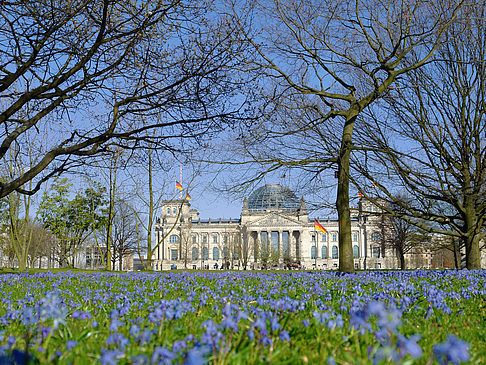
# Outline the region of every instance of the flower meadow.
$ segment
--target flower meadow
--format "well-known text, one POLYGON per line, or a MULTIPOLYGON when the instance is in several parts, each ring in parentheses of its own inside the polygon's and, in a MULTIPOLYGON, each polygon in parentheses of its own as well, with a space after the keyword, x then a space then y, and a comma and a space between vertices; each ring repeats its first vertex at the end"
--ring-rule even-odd
POLYGON ((119 364, 256 364, 267 363, 290 364, 435 364, 486 363, 486 271, 443 271, 365 272, 354 274, 341 274, 333 272, 227 272, 113 273, 72 273, 0 274, 1 305, 0 310, 0 363, 119 364))

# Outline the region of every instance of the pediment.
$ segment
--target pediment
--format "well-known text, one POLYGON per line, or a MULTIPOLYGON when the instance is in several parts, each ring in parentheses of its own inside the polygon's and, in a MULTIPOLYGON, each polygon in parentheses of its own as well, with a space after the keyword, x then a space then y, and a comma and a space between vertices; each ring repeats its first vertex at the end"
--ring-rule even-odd
POLYGON ((284 214, 281 214, 277 212, 272 212, 263 216, 257 217, 253 220, 249 220, 247 224, 248 227, 289 227, 287 226, 294 227, 301 227, 305 225, 305 222, 300 221, 295 217, 291 217, 284 214))

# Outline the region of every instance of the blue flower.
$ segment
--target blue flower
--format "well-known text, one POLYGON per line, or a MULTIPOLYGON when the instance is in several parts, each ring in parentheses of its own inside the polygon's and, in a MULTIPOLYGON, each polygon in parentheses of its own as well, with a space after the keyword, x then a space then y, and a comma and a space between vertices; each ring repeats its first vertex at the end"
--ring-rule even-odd
POLYGON ((185 356, 184 365, 201 365, 207 363, 207 359, 206 357, 210 352, 209 348, 205 346, 197 346, 199 347, 194 347, 189 350, 185 356))
POLYGON ((84 311, 80 311, 76 310, 71 315, 71 317, 75 319, 86 320, 91 319, 91 314, 89 313, 84 311))
POLYGON ((66 349, 69 351, 73 349, 77 344, 78 342, 74 340, 69 340, 71 341, 67 341, 66 345, 66 349))
POLYGON ((123 352, 122 352, 118 350, 110 350, 102 349, 102 354, 99 360, 100 360, 101 364, 104 365, 116 365, 119 358, 123 357, 123 352))
POLYGON ((31 327, 35 324, 36 324, 38 320, 36 316, 32 307, 25 307, 22 313, 21 318, 21 322, 27 327, 31 327))
POLYGON ((290 342, 291 339, 290 338, 288 331, 283 330, 283 331, 280 332, 279 336, 280 340, 286 342, 290 342))
POLYGON ((131 361, 133 365, 142 365, 147 364, 149 363, 149 359, 147 355, 145 355, 141 354, 143 355, 138 355, 131 358, 131 361))
POLYGON ((400 358, 404 357, 408 354, 412 356, 414 359, 418 359, 422 356, 423 352, 420 346, 417 342, 420 340, 421 336, 419 335, 414 335, 409 338, 408 339, 400 335, 398 340, 399 354, 400 358))
POLYGON ((470 356, 469 351, 470 344, 458 338, 454 335, 448 335, 446 341, 442 343, 434 345, 433 351, 439 363, 444 365, 449 363, 458 364, 469 361, 470 356))
POLYGON ((178 356, 166 348, 164 347, 155 347, 153 353, 152 352, 151 363, 154 364, 163 364, 167 363, 168 364, 172 363, 172 360, 174 360, 178 358, 178 356))

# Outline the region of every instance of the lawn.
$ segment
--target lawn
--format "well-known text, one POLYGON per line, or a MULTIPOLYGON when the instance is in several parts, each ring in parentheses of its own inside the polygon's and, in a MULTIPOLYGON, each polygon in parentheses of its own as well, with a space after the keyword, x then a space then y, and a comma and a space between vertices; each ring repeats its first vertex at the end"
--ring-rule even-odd
POLYGON ((0 276, 0 357, 7 363, 140 364, 202 363, 227 364, 269 363, 288 364, 382 364, 486 363, 486 271, 439 271, 365 272, 341 275, 334 272, 204 272, 136 273, 67 272, 5 273, 0 276))

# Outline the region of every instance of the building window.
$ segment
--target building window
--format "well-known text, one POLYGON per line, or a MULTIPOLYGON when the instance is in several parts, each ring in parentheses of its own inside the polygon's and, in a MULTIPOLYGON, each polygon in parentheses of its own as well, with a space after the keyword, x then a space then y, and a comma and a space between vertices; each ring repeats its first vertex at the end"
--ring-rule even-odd
POLYGON ((173 214, 176 215, 177 213, 177 212, 176 208, 173 208, 173 214))
POLYGON ((372 254, 373 258, 379 258, 380 256, 380 248, 378 247, 373 247, 372 250, 372 254))
POLYGON ((223 259, 229 259, 229 251, 227 246, 224 246, 223 249, 223 259))
POLYGON ((373 232, 371 235, 371 240, 374 241, 380 241, 381 237, 380 233, 378 232, 373 232))
POLYGON ((290 235, 288 231, 284 231, 283 233, 282 231, 282 247, 283 255, 287 257, 291 256, 290 255, 290 235))
POLYGON ((332 259, 337 259, 338 257, 338 250, 337 246, 333 246, 332 249, 332 259))
POLYGON ((170 243, 178 243, 179 241, 179 236, 177 235, 171 235, 170 238, 170 243))
POLYGON ((325 257, 327 260, 328 255, 328 251, 326 246, 322 246, 321 250, 322 252, 322 256, 323 260, 325 257))
POLYGON ((204 260, 208 260, 209 258, 208 252, 208 248, 206 247, 204 247, 202 251, 202 259, 204 260))
POLYGON ((213 250, 213 260, 219 260, 219 249, 216 247, 214 247, 213 250))
POLYGON ((169 208, 167 208, 167 214, 170 215, 171 213, 171 209, 169 208))
POLYGON ((359 247, 356 245, 354 245, 353 248, 353 258, 359 258, 359 247))
POLYGON ((228 239, 227 235, 224 235, 223 238, 223 242, 225 245, 228 241, 228 239))
POLYGON ((196 236, 192 236, 192 240, 193 244, 196 244, 197 243, 197 239, 196 236))
POLYGON ((325 233, 323 233, 321 237, 322 241, 323 242, 327 242, 327 234, 325 233))
POLYGON ((178 250, 174 249, 172 249, 171 252, 171 260, 174 261, 178 260, 178 250))
POLYGON ((207 243, 207 237, 208 236, 204 235, 202 237, 202 243, 207 243))
POLYGON ((213 243, 218 243, 218 236, 217 235, 213 235, 213 243))
POLYGON ((332 240, 333 242, 337 242, 337 233, 332 233, 332 240))
POLYGON ((198 260, 198 256, 199 254, 198 249, 197 247, 193 247, 192 250, 192 260, 198 260))
POLYGON ((239 257, 238 248, 235 248, 235 249, 233 253, 233 259, 235 260, 239 260, 239 257))
POLYGON ((316 246, 311 246, 311 259, 316 259, 316 246))
POLYGON ((315 242, 316 238, 315 235, 312 235, 311 240, 313 242, 315 242))
POLYGON ((353 233, 353 242, 357 242, 358 240, 358 233, 353 233))
POLYGON ((268 232, 263 231, 261 232, 260 233, 260 241, 262 248, 267 246, 268 240, 268 232))

